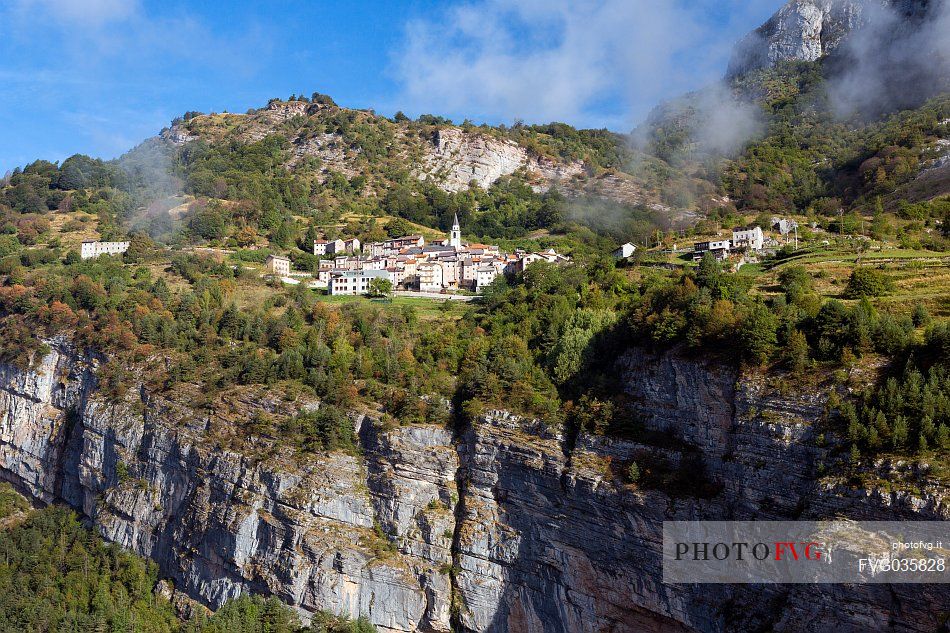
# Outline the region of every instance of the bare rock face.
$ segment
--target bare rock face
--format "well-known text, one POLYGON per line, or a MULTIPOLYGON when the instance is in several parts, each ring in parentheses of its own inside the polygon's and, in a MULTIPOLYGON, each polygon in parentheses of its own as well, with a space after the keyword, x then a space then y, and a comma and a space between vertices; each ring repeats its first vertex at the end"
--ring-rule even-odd
POLYGON ((757 68, 770 67, 781 61, 795 60, 814 61, 835 49, 843 40, 848 33, 859 25, 866 3, 862 0, 790 0, 764 24, 740 41, 735 50, 727 75, 736 76, 757 68))
POLYGON ((94 381, 88 366, 77 364, 68 350, 55 346, 33 371, 23 371, 13 366, 0 364, 0 479, 7 480, 21 491, 44 503, 52 502, 59 496, 57 489, 65 445, 75 418, 75 407, 80 406, 85 394, 94 381))
POLYGON ((447 191, 456 192, 468 189, 473 181, 483 188, 487 188, 502 176, 507 176, 523 169, 536 179, 535 189, 541 191, 549 189, 553 183, 583 175, 584 169, 582 163, 560 163, 541 156, 532 155, 525 148, 510 140, 496 138, 480 133, 469 133, 457 128, 445 128, 437 130, 432 139, 432 147, 427 150, 419 175, 420 179, 431 178, 447 191))
POLYGON ((99 360, 54 340, 51 353, 33 371, 0 365, 0 476, 42 503, 62 501, 82 512, 106 539, 157 561, 167 582, 159 588, 184 609, 201 609, 189 599, 214 607, 245 592, 273 594, 306 615, 318 609, 368 617, 382 632, 469 632, 802 631, 867 631, 887 625, 901 631, 936 631, 950 598, 933 587, 913 585, 795 586, 663 585, 660 551, 664 519, 785 519, 845 516, 861 519, 950 520, 946 489, 930 484, 912 492, 857 488, 815 476, 825 450, 816 444, 813 426, 825 406, 822 393, 789 395, 766 376, 742 375, 730 368, 672 354, 632 350, 616 358, 631 411, 648 434, 640 441, 612 439, 581 432, 575 437, 499 410, 488 413, 454 438, 445 428, 427 425, 388 428, 369 418, 354 416, 361 454, 329 453, 292 460, 288 454, 249 455, 226 450, 207 437, 207 414, 134 388, 122 402, 107 402, 98 394, 95 373, 99 360), (625 473, 631 461, 669 472, 675 484, 630 483, 625 473))
POLYGON ((633 411, 647 431, 666 440, 647 444, 580 434, 571 448, 559 433, 502 412, 489 412, 464 435, 460 450, 462 470, 455 578, 459 625, 469 631, 558 632, 633 631, 868 631, 887 621, 895 630, 924 631, 939 627, 937 614, 950 606, 950 599, 939 587, 862 585, 850 587, 807 585, 663 585, 661 561, 662 521, 667 520, 768 520, 846 516, 865 519, 948 520, 947 491, 935 488, 910 498, 815 482, 814 468, 824 451, 815 445, 811 424, 822 414, 823 396, 807 394, 783 395, 761 378, 737 375, 734 370, 671 355, 632 350, 618 359, 633 411), (686 469, 688 485, 679 491, 626 483, 623 472, 631 462, 664 462, 671 470, 686 469))
POLYGON ((741 40, 735 48, 727 73, 727 77, 734 77, 759 68, 768 68, 782 61, 814 61, 833 52, 843 44, 854 31, 863 27, 873 20, 880 20, 884 12, 908 18, 925 14, 931 3, 927 0, 790 0, 764 24, 741 40))
POLYGON ((33 372, 0 366, 0 475, 41 502, 64 501, 87 516, 104 538, 157 561, 163 574, 174 582, 174 589, 214 607, 245 592, 273 593, 305 614, 318 609, 368 616, 382 631, 449 631, 451 587, 447 569, 455 515, 447 508, 453 503, 457 457, 448 432, 439 427, 420 426, 382 430, 369 418, 358 420, 365 455, 324 454, 300 467, 280 459, 264 459, 218 449, 206 442, 195 412, 138 391, 124 403, 105 402, 97 396, 93 374, 97 361, 56 343, 53 350, 33 372))

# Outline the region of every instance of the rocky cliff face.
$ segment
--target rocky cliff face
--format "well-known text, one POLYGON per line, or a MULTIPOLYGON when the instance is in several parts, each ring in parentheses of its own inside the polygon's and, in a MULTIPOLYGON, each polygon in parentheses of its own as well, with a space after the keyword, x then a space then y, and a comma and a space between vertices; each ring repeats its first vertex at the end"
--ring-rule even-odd
POLYGON ((887 619, 895 630, 929 631, 939 624, 934 614, 950 608, 950 599, 934 588, 862 586, 841 589, 806 585, 790 586, 663 585, 660 555, 663 521, 704 519, 769 520, 835 516, 950 519, 944 490, 932 488, 919 497, 816 484, 813 470, 823 451, 815 447, 811 424, 821 413, 823 402, 819 396, 784 396, 763 380, 743 379, 725 368, 673 356, 631 351, 618 360, 634 411, 646 428, 666 440, 648 445, 581 434, 569 450, 562 436, 500 413, 489 416, 463 437, 460 450, 463 471, 456 579, 460 623, 469 631, 674 631, 689 630, 862 631, 878 629, 887 619), (689 488, 673 494, 646 484, 637 488, 625 483, 621 472, 631 462, 664 462, 671 470, 686 469, 689 488))
POLYGON ((930 4, 927 0, 790 0, 764 24, 741 40, 736 46, 727 74, 730 78, 755 69, 770 67, 781 61, 814 61, 833 52, 846 41, 852 32, 879 18, 885 12, 891 12, 895 15, 911 17, 925 12, 930 4))
POLYGON ((585 174, 583 164, 578 162, 559 163, 542 156, 531 155, 525 148, 511 141, 495 138, 479 133, 468 133, 456 128, 444 128, 435 132, 432 139, 432 145, 424 155, 423 164, 418 174, 420 178, 432 178, 444 189, 455 192, 465 190, 474 182, 486 189, 501 177, 523 170, 534 177, 536 191, 546 191, 555 183, 581 177, 585 174))
POLYGON ((212 606, 245 591, 273 593, 305 613, 318 608, 367 616, 384 631, 580 631, 869 630, 886 621, 896 630, 933 631, 948 608, 947 596, 926 586, 663 586, 659 560, 663 519, 767 519, 848 515, 863 518, 950 519, 944 489, 927 485, 917 494, 852 489, 835 482, 815 483, 815 464, 824 457, 813 441, 812 424, 824 406, 820 396, 788 396, 764 378, 739 377, 728 369, 670 355, 631 351, 618 359, 632 410, 653 439, 649 444, 580 434, 577 439, 503 412, 491 412, 456 437, 433 425, 386 428, 369 418, 354 417, 363 450, 360 456, 337 453, 294 460, 279 452, 262 458, 217 448, 206 436, 207 416, 138 389, 122 403, 105 402, 98 394, 94 374, 97 360, 60 343, 34 372, 0 367, 0 476, 43 503, 59 499, 81 510, 106 538, 156 560, 177 589, 212 606), (621 472, 632 460, 662 472, 688 474, 686 487, 626 484, 621 472))
POLYGON ((36 371, 25 372, 4 366, 0 372, 0 476, 41 502, 61 500, 83 512, 106 539, 156 560, 178 590, 214 606, 247 591, 272 593, 305 613, 317 609, 368 616, 383 631, 449 631, 451 589, 447 569, 454 526, 453 504, 457 456, 446 430, 432 426, 380 430, 366 417, 356 420, 365 453, 361 457, 337 453, 296 465, 276 455, 264 460, 215 448, 206 441, 207 416, 136 390, 122 403, 105 402, 97 396, 94 371, 98 361, 58 343, 36 371))

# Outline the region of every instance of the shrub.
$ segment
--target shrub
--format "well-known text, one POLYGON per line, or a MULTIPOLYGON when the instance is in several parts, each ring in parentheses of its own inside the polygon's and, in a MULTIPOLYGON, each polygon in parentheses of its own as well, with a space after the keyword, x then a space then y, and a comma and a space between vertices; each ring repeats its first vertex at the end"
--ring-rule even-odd
POLYGON ((858 267, 851 273, 845 293, 848 298, 875 297, 882 296, 894 291, 896 286, 893 280, 880 269, 865 267, 858 267))
POLYGON ((353 422, 339 409, 333 406, 324 404, 317 410, 302 413, 287 421, 282 428, 285 433, 289 433, 295 437, 298 445, 302 450, 310 452, 317 452, 341 450, 351 452, 357 449, 357 440, 354 430, 353 422))
POLYGON ((917 303, 912 314, 912 321, 916 327, 920 327, 928 325, 931 320, 931 315, 925 306, 921 303, 917 303))
POLYGON ((627 467, 625 472, 628 482, 632 483, 636 483, 639 481, 641 474, 640 469, 636 462, 632 461, 627 467))

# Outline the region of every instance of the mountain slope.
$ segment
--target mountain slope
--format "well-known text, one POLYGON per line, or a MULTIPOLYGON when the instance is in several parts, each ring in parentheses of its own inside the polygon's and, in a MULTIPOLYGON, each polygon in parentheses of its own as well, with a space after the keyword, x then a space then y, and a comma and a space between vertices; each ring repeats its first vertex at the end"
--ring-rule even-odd
POLYGON ((950 129, 950 80, 945 33, 950 21, 950 9, 945 1, 899 0, 877 3, 864 0, 791 0, 763 25, 737 45, 725 80, 656 108, 645 123, 633 133, 647 151, 687 172, 724 154, 730 159, 719 163, 722 192, 741 210, 784 212, 803 210, 820 214, 842 208, 868 213, 882 200, 887 210, 896 211, 902 204, 937 199, 950 193, 950 183, 942 162, 950 129))
POLYGON ((252 143, 273 135, 281 135, 290 145, 285 165, 297 174, 310 174, 321 183, 337 173, 347 178, 364 177, 364 193, 377 194, 389 184, 406 180, 428 181, 447 192, 455 193, 476 185, 486 190, 500 178, 519 173, 536 192, 545 192, 555 187, 573 196, 593 192, 631 204, 653 201, 655 193, 643 188, 623 171, 631 157, 623 137, 603 130, 578 130, 562 125, 505 128, 465 125, 460 127, 435 117, 422 117, 414 122, 400 116, 393 121, 366 111, 341 108, 327 98, 314 97, 314 103, 301 97, 286 101, 272 100, 267 107, 244 114, 195 115, 177 122, 160 136, 178 146, 198 140, 210 144, 230 142, 252 143), (620 182, 614 185, 608 175, 620 182))

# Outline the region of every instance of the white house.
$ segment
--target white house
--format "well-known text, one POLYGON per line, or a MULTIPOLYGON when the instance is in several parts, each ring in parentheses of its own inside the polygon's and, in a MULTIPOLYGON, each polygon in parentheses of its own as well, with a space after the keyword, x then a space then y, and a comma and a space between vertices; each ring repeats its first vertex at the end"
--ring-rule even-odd
POLYGON ((629 242, 622 245, 612 253, 613 257, 618 260, 625 259, 633 255, 637 247, 629 242))
POLYGON ((441 264, 436 262, 425 262, 418 265, 417 270, 419 278, 419 289, 423 292, 441 292, 444 286, 443 268, 441 264))
POLYGON ((351 238, 343 241, 343 249, 345 252, 352 253, 361 250, 361 244, 359 239, 355 238, 351 238))
POLYGON ((364 259, 361 263, 362 270, 383 270, 389 268, 386 258, 378 258, 364 259))
POLYGON ((274 255, 270 255, 267 257, 266 264, 267 270, 277 276, 289 276, 291 269, 291 263, 289 258, 274 255))
POLYGON ((482 292, 486 286, 490 285, 495 279, 499 273, 497 268, 489 265, 479 266, 475 272, 475 288, 476 292, 482 292))
POLYGON ((115 242, 83 241, 81 245, 81 259, 86 259, 95 258, 103 254, 112 255, 120 254, 126 252, 130 245, 130 241, 115 242))
POLYGON ((565 265, 571 262, 570 257, 557 253, 552 247, 546 251, 536 253, 548 262, 557 265, 565 265))
POLYGON ((712 252, 715 257, 721 260, 727 258, 729 254, 731 245, 730 240, 714 240, 694 243, 694 251, 693 260, 698 261, 702 259, 703 255, 707 252, 712 252))
POLYGON ((385 270, 360 270, 358 271, 348 271, 332 274, 329 279, 328 284, 328 290, 330 295, 356 295, 368 293, 371 281, 375 279, 384 279, 392 281, 389 272, 385 270))
POLYGON ((747 229, 737 228, 733 230, 732 239, 732 248, 742 248, 747 247, 753 251, 758 251, 762 249, 764 245, 764 236, 761 227, 756 226, 747 229))

